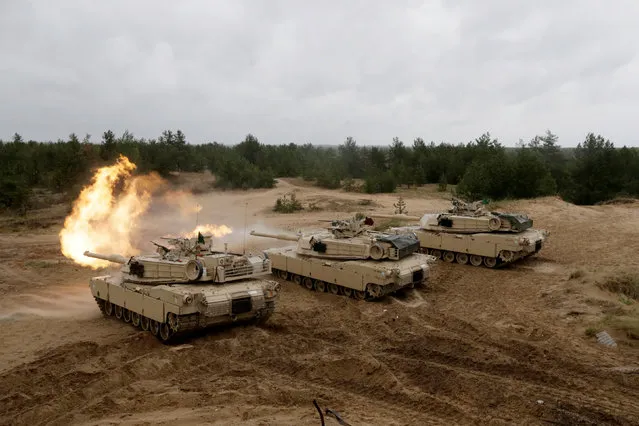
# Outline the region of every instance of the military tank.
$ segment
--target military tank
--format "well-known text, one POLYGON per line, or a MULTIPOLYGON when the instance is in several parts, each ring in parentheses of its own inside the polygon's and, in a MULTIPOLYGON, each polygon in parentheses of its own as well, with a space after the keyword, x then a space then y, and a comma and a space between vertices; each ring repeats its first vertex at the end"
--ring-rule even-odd
POLYGON ((366 227, 374 224, 371 218, 355 218, 345 220, 333 220, 327 229, 296 234, 259 232, 252 230, 250 235, 294 242, 298 244, 285 247, 268 249, 264 251, 265 256, 271 260, 273 274, 281 278, 301 285, 310 290, 342 295, 360 300, 370 300, 377 299, 404 288, 425 285, 429 276, 429 263, 433 262, 435 258, 416 252, 420 249, 418 237, 414 233, 392 234, 374 232, 366 227))
POLYGON ((470 264, 474 266, 484 266, 490 268, 502 267, 535 254, 541 250, 549 234, 547 230, 533 229, 533 220, 524 214, 487 211, 481 202, 468 203, 452 198, 453 207, 446 212, 426 214, 420 217, 401 214, 371 214, 371 217, 412 221, 418 221, 419 225, 396 227, 389 228, 387 232, 416 234, 420 242, 421 252, 429 254, 450 263, 470 264))
POLYGON ((127 257, 115 254, 107 255, 85 251, 85 256, 101 259, 122 265, 118 274, 99 276, 90 279, 91 291, 103 315, 115 317, 151 333, 163 342, 168 342, 178 335, 198 329, 241 321, 265 322, 275 310, 281 286, 278 282, 260 277, 271 274, 271 262, 262 255, 244 255, 229 253, 226 244, 223 252, 212 250, 212 237, 200 234, 192 238, 162 238, 167 241, 162 243, 152 242, 157 246, 156 253, 127 257))

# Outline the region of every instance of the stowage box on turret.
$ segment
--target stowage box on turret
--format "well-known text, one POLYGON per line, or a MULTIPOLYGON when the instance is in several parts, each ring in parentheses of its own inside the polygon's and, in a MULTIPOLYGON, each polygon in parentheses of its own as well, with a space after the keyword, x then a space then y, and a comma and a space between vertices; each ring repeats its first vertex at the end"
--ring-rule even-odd
POLYGON ((422 252, 430 254, 447 262, 454 262, 492 268, 503 266, 535 254, 541 250, 549 234, 546 230, 532 228, 533 222, 527 215, 516 213, 488 212, 479 202, 465 203, 457 199, 452 199, 453 207, 448 212, 425 214, 421 217, 398 214, 391 215, 383 214, 371 214, 372 217, 418 221, 420 225, 393 227, 387 231, 399 234, 416 234, 419 239, 422 252))
POLYGON ((354 219, 332 221, 329 230, 296 235, 284 234, 274 234, 251 231, 251 235, 297 242, 297 244, 288 247, 267 249, 263 252, 271 260, 273 273, 281 278, 300 284, 310 290, 338 294, 359 299, 376 299, 404 288, 424 285, 429 277, 429 263, 434 262, 434 257, 416 253, 419 249, 419 241, 415 235, 410 233, 399 235, 388 234, 370 231, 365 226, 373 223, 371 218, 354 219))
POLYGON ((88 252, 83 253, 87 256, 121 264, 120 274, 93 277, 90 281, 90 288, 102 312, 106 315, 115 317, 151 333, 164 342, 170 341, 173 336, 196 329, 215 325, 252 320, 259 323, 267 320, 274 311, 279 296, 280 284, 272 280, 257 278, 271 273, 271 262, 262 256, 250 256, 213 251, 211 247, 211 237, 199 235, 194 238, 167 238, 167 245, 156 243, 158 253, 127 258, 119 255, 104 255, 88 252))

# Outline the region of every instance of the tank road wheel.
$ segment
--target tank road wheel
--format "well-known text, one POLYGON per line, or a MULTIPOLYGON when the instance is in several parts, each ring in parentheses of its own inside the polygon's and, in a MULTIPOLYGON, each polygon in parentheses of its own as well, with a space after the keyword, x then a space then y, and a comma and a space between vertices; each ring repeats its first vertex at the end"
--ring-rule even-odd
POLYGON ((122 314, 124 322, 126 323, 130 323, 132 318, 131 311, 125 308, 123 310, 123 314, 122 314))
POLYGON ((284 279, 282 280, 287 280, 288 278, 288 272, 283 270, 279 270, 278 273, 279 278, 284 279))
POLYGON ((115 317, 118 319, 122 319, 123 313, 123 308, 117 305, 115 305, 115 317))
POLYGON ((497 263, 497 259, 495 258, 488 257, 484 257, 483 261, 485 266, 489 268, 493 268, 495 267, 497 263))
POLYGON ((302 278, 301 276, 296 274, 292 274, 292 281, 296 284, 301 286, 302 278))
POLYGON ((104 306, 104 311, 105 315, 109 316, 113 315, 114 311, 114 307, 112 303, 109 301, 105 301, 104 306))
POLYGON ((350 297, 352 294, 352 290, 351 288, 343 287, 341 288, 343 296, 350 297))
POLYGON ((177 332, 179 327, 179 319, 177 315, 173 313, 169 313, 167 317, 168 319, 168 323, 172 331, 177 332))
POLYGON ((383 287, 377 284, 369 283, 367 286, 367 293, 374 298, 377 298, 381 296, 383 292, 383 287))
POLYGON ((328 286, 328 291, 331 293, 336 295, 339 294, 339 287, 338 285, 333 283, 329 283, 328 286))
POLYGON ((159 334, 158 336, 162 342, 166 342, 170 340, 173 334, 171 328, 168 323, 167 324, 166 322, 159 325, 159 334))
POLYGON ((140 321, 141 323, 140 316, 137 312, 132 312, 131 315, 131 321, 133 326, 138 327, 140 326, 140 321))
POLYGON ((431 255, 439 259, 441 259, 442 253, 440 250, 434 249, 432 250, 431 251, 431 255))
POLYGON ((313 281, 312 279, 308 277, 304 277, 302 281, 304 287, 310 290, 314 289, 313 288, 313 281))
POLYGON ((457 253, 456 255, 456 259, 459 264, 467 264, 469 260, 469 258, 467 254, 463 253, 457 253))
POLYGON ((160 325, 157 321, 153 320, 150 320, 150 325, 149 329, 151 333, 155 336, 157 336, 159 332, 160 326, 160 325))
POLYGON ((326 283, 320 280, 315 280, 314 285, 315 290, 322 293, 326 291, 326 283))
POLYGON ((444 254, 443 259, 444 261, 449 263, 453 263, 455 259, 455 254, 454 252, 446 251, 444 254))
POLYGON ((513 261, 515 257, 515 253, 513 251, 507 250, 502 250, 500 254, 500 257, 506 262, 511 262, 513 261))
POLYGON ((99 308, 99 309, 103 315, 106 315, 104 305, 105 305, 105 301, 96 297, 94 297, 95 300, 99 308))
POLYGON ((147 331, 149 330, 150 324, 150 320, 148 317, 142 316, 141 315, 140 322, 140 326, 142 330, 147 331))
POLYGON ((365 299, 367 295, 365 291, 355 290, 354 289, 353 294, 354 298, 358 300, 363 300, 365 299))
POLYGON ((470 262, 472 265, 477 267, 482 265, 483 260, 481 256, 475 255, 471 255, 470 258, 470 262))

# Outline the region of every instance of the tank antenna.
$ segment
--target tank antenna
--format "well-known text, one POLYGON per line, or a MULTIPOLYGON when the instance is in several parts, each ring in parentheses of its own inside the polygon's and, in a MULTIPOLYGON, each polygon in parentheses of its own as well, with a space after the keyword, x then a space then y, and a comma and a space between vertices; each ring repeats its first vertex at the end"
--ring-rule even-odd
POLYGON ((244 231, 244 235, 243 252, 244 256, 246 253, 246 238, 247 220, 247 210, 248 202, 246 202, 245 205, 245 214, 244 231))
POLYGON ((202 207, 198 204, 200 203, 196 203, 196 220, 195 227, 197 228, 199 220, 199 212, 201 208, 202 207))

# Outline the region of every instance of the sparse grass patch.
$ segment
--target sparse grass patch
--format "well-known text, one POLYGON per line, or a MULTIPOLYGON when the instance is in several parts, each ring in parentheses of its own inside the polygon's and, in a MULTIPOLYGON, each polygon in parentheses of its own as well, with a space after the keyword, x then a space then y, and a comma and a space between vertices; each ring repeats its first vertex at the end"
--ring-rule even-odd
POLYGON ((639 340, 639 316, 637 316, 637 312, 633 310, 624 310, 621 306, 616 309, 604 311, 604 316, 598 320, 588 325, 584 332, 586 336, 593 337, 599 332, 604 331, 614 331, 623 333, 628 339, 635 340, 639 340))
POLYGON ((614 302, 609 301, 596 298, 587 298, 583 301, 587 304, 591 306, 597 306, 605 308, 609 308, 617 306, 614 302))
POLYGON ((317 201, 313 201, 315 202, 309 202, 308 205, 308 210, 311 211, 321 211, 324 209, 320 206, 319 206, 317 201))
POLYGON ((344 199, 336 197, 320 196, 316 196, 306 200, 306 202, 303 206, 305 210, 312 211, 345 212, 343 213, 354 213, 362 209, 362 205, 371 208, 380 206, 371 199, 359 199, 361 200, 344 199))
POLYGON ((589 337, 593 337, 600 331, 598 328, 594 327, 591 326, 591 327, 586 328, 585 333, 585 335, 589 337))
POLYGON ((486 211, 499 211, 504 210, 504 206, 503 201, 494 201, 490 200, 485 206, 486 211))
POLYGON ((611 327, 624 332, 628 338, 635 340, 639 340, 639 318, 633 317, 612 317, 607 320, 607 322, 611 327))
POLYGON ((61 263, 59 262, 52 261, 38 260, 29 260, 24 262, 24 266, 26 267, 37 268, 47 268, 59 265, 61 263))
POLYGON ((585 274, 584 270, 578 269, 576 270, 575 270, 570 273, 569 278, 570 280, 575 279, 577 279, 583 277, 585 274))
POLYGON ((32 232, 38 230, 47 229, 54 226, 64 224, 64 219, 72 210, 71 203, 63 203, 59 204, 52 204, 45 208, 39 209, 34 209, 27 212, 26 215, 6 214, 0 214, 0 232, 20 232, 26 230, 32 232))
POLYGON ((208 183, 203 183, 195 186, 191 188, 190 192, 192 193, 190 194, 196 195, 203 194, 211 192, 215 189, 215 185, 212 181, 208 183))
POLYGON ((348 178, 343 181, 342 185, 342 189, 347 192, 363 192, 363 183, 360 181, 350 178, 348 178))
POLYGON ((300 202, 296 198, 295 193, 287 193, 277 199, 274 207, 273 211, 281 213, 291 213, 302 210, 303 208, 300 202))
POLYGON ((597 282, 597 286, 602 289, 605 290, 623 295, 634 300, 639 300, 639 276, 635 273, 623 273, 616 275, 607 277, 605 280, 597 282))
POLYGON ((632 299, 628 298, 626 295, 622 294, 619 297, 620 302, 626 305, 631 305, 634 303, 632 299))
POLYGON ((383 231, 391 227, 398 227, 404 225, 405 223, 403 220, 399 219, 389 219, 391 220, 386 220, 375 224, 374 229, 376 231, 383 231))
POLYGON ((597 205, 616 205, 629 204, 633 204, 637 202, 638 200, 634 198, 620 197, 616 197, 614 198, 609 200, 601 201, 594 204, 597 205))

